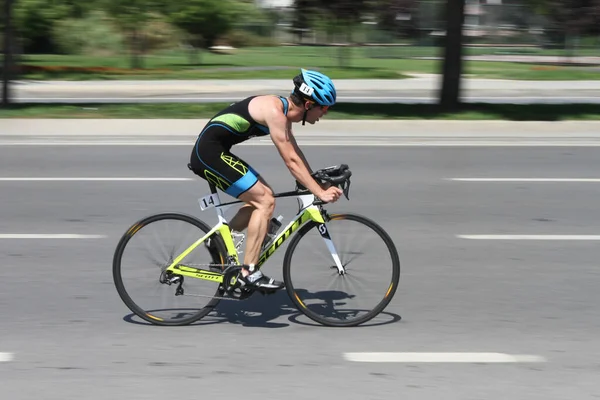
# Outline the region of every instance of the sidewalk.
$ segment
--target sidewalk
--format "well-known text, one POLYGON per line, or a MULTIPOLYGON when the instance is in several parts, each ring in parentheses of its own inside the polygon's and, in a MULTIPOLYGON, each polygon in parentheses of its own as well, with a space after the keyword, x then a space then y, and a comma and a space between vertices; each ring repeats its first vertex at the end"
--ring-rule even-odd
MULTIPOLYGON (((130 93, 137 95, 159 94, 164 95, 187 94, 219 94, 231 92, 261 92, 270 91, 287 93, 293 86, 290 79, 254 79, 252 80, 182 80, 136 81, 117 80, 113 81, 23 81, 13 82, 12 87, 17 93, 30 95, 53 93, 84 93, 88 95, 113 93, 118 94, 130 93)), ((464 78, 462 84, 463 90, 513 90, 526 91, 530 90, 549 91, 559 90, 600 91, 600 80, 576 81, 532 81, 464 78)), ((354 79, 336 79, 335 82, 338 92, 376 92, 387 91, 400 92, 410 90, 418 90, 431 91, 439 89, 441 77, 437 75, 416 75, 412 78, 395 80, 375 79, 358 80, 354 79)))
MULTIPOLYGON (((420 121, 380 120, 324 120, 314 125, 295 124, 292 129, 298 137, 316 137, 320 135, 331 137, 411 137, 488 138, 492 137, 507 138, 540 138, 563 137, 600 138, 600 121, 522 122, 512 121, 434 121, 424 120, 420 121)), ((62 119, 0 119, 0 136, 71 136, 75 137, 104 136, 161 136, 165 137, 188 136, 192 137, 197 136, 207 121, 206 119, 144 119, 140 120, 124 119, 80 119, 76 120, 62 119)))

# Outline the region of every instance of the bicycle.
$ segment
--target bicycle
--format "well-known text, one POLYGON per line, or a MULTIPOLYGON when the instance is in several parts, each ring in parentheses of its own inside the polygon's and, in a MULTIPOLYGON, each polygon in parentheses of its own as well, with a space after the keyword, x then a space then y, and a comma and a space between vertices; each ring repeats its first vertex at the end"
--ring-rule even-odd
MULTIPOLYGON (((202 211, 215 208, 219 222, 212 227, 192 216, 181 213, 164 213, 148 216, 133 224, 122 236, 116 248, 113 261, 113 279, 119 295, 127 307, 140 318, 155 325, 171 326, 188 325, 201 319, 213 311, 221 300, 242 301, 256 292, 240 285, 236 278, 242 267, 239 261, 240 248, 244 238, 243 234, 232 232, 225 217, 226 209, 243 202, 222 203, 217 189, 218 182, 209 181, 210 194, 198 199, 202 211), (133 283, 124 284, 124 279, 128 277, 123 267, 131 239, 141 235, 160 222, 193 230, 186 239, 176 242, 164 261, 150 260, 160 268, 147 273, 159 294, 160 306, 143 307, 138 304, 157 302, 156 297, 151 295, 151 291, 144 289, 134 302, 129 292, 134 290, 143 273, 132 273, 133 283), (209 290, 206 295, 194 292, 191 285, 201 285, 209 290), (162 302, 175 300, 177 307, 167 307, 162 302), (197 309, 200 297, 208 299, 205 305, 197 309), (192 297, 191 304, 182 304, 192 297), (198 258, 198 263, 192 262, 194 257, 198 258)), ((392 299, 397 289, 400 276, 399 256, 391 238, 377 223, 361 215, 349 213, 331 215, 324 209, 325 203, 313 195, 296 180, 296 190, 274 194, 275 198, 296 197, 299 209, 296 215, 261 251, 256 268, 260 267, 291 237, 283 262, 283 278, 288 296, 296 308, 310 319, 325 326, 345 327, 363 324, 381 313, 392 299), (292 269, 292 262, 303 255, 302 266, 306 269, 309 261, 307 254, 320 248, 327 249, 325 262, 318 262, 316 271, 307 276, 318 275, 335 279, 326 290, 312 291, 298 283, 303 277, 301 268, 292 269), (372 307, 343 309, 347 302, 358 297, 343 290, 331 290, 332 285, 352 285, 365 288, 375 286, 372 281, 384 275, 371 270, 383 264, 390 274, 377 288, 377 294, 364 297, 377 303, 372 307), (359 241, 351 243, 350 260, 340 256, 340 242, 347 237, 351 227, 369 228, 367 233, 361 233, 359 241), (369 270, 364 271, 354 268, 353 263, 363 252, 358 248, 372 249, 383 244, 369 260, 369 270), (312 236, 326 245, 313 245, 302 251, 297 249, 312 236), (368 232, 373 233, 377 241, 367 244, 368 232), (331 236, 332 228, 345 228, 331 236), (380 263, 379 259, 388 257, 389 263, 380 263)), ((312 175, 319 183, 334 185, 342 189, 345 197, 349 200, 350 178, 352 173, 346 164, 316 170, 312 175)), ((166 239, 158 239, 159 246, 174 236, 171 229, 166 239)), ((145 248, 144 256, 157 249, 156 245, 145 248)))

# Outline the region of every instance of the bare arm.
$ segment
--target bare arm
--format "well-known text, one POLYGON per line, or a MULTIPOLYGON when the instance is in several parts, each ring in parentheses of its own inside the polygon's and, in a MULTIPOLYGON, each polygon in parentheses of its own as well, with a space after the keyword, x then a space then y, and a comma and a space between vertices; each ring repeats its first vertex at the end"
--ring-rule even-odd
POLYGON ((272 113, 267 119, 267 123, 269 127, 271 139, 277 148, 285 164, 293 176, 313 194, 318 197, 322 196, 323 190, 319 184, 310 176, 311 172, 307 162, 303 154, 298 147, 295 139, 288 125, 287 120, 283 114, 272 113))
POLYGON ((288 136, 297 153, 300 157, 304 163, 308 171, 312 174, 313 172, 304 154, 301 149, 300 149, 292 132, 291 133, 291 128, 288 124, 287 130, 288 128, 290 133, 288 136))

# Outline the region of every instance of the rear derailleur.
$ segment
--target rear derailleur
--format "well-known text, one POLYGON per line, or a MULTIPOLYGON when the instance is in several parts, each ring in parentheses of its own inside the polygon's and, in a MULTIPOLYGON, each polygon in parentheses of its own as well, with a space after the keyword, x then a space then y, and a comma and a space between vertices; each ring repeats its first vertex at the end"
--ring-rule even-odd
POLYGON ((170 271, 163 271, 159 279, 159 283, 170 285, 176 284, 178 285, 175 292, 175 296, 185 295, 184 294, 183 284, 184 280, 184 276, 176 274, 174 274, 170 271))

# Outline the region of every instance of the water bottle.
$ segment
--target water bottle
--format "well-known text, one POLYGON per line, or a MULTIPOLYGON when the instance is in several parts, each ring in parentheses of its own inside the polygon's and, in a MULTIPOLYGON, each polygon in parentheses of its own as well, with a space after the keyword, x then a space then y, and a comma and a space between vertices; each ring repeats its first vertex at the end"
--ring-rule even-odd
POLYGON ((270 244, 271 241, 275 238, 277 233, 281 227, 282 225, 282 221, 283 217, 284 216, 280 215, 276 218, 271 218, 267 229, 267 233, 264 240, 263 244, 263 248, 270 244))
POLYGON ((238 255, 242 254, 243 252, 241 249, 242 244, 243 244, 245 239, 245 235, 244 233, 231 230, 231 235, 235 245, 238 255))

